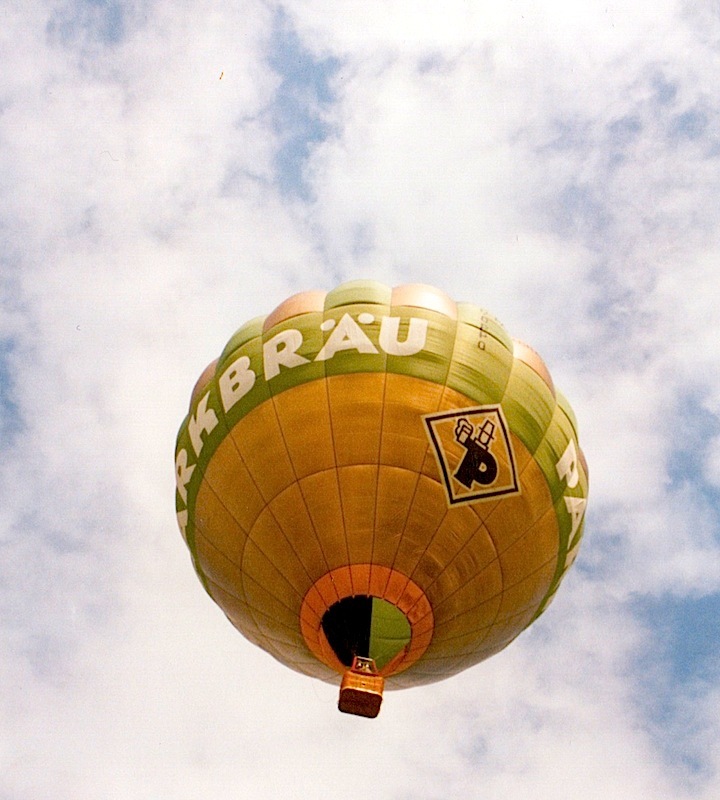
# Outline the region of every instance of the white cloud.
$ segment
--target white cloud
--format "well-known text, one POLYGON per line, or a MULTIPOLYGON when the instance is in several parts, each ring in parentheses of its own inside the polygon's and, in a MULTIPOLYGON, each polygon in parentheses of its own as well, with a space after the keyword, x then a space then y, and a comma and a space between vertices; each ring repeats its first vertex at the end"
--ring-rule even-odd
POLYGON ((273 99, 282 79, 267 62, 278 17, 266 4, 140 3, 121 7, 49 2, 5 11, 0 33, 7 56, 0 84, 0 334, 11 350, 0 349, 2 431, 15 430, 0 448, 0 633, 2 697, 0 704, 0 794, 14 798, 254 796, 351 797, 361 791, 382 798, 494 797, 711 798, 717 794, 717 674, 698 692, 673 684, 661 658, 653 666, 661 697, 647 700, 640 668, 654 659, 659 629, 640 624, 632 600, 717 593, 720 583, 717 495, 720 478, 716 321, 718 216, 717 15, 702 4, 516 3, 490 10, 472 4, 330 3, 297 0, 286 11, 308 53, 337 60, 331 104, 307 112, 321 115, 329 136, 313 143, 303 172, 311 200, 283 195, 275 161, 284 139, 273 118, 273 99), (498 314, 512 334, 536 344, 576 410, 592 473, 587 539, 575 568, 547 615, 499 658, 432 688, 389 694, 377 722, 349 719, 334 712, 335 689, 291 673, 238 637, 196 582, 173 517, 172 447, 194 380, 239 324, 296 291, 359 277, 435 283, 498 314), (671 699, 679 751, 695 754, 697 770, 669 754, 652 712, 671 699))

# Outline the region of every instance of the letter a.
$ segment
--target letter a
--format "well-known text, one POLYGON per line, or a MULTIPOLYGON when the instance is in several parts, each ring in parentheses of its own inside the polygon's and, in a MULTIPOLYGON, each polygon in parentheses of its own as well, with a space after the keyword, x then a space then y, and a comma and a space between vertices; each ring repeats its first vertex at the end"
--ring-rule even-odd
POLYGON ((559 478, 566 478, 568 488, 573 488, 578 485, 579 477, 577 453, 573 439, 571 438, 568 443, 566 449, 556 465, 556 470, 559 478))

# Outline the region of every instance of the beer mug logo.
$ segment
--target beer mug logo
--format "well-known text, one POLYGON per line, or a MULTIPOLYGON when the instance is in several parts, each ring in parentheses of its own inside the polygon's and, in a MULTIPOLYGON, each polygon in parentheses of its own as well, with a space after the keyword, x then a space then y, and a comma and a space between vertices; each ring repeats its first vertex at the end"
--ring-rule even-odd
POLYGON ((423 418, 445 486, 449 504, 468 503, 520 492, 514 455, 507 425, 499 405, 492 405, 428 415, 423 418))

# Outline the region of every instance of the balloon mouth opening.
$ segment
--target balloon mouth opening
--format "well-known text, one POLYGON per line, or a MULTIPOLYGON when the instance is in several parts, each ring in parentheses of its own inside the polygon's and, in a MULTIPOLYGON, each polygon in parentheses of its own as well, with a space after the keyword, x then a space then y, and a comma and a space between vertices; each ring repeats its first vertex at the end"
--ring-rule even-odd
POLYGON ((376 564, 355 564, 332 570, 317 580, 304 596, 300 617, 302 634, 309 649, 316 658, 341 675, 353 664, 355 657, 372 659, 383 676, 387 677, 407 669, 425 653, 432 639, 434 627, 434 618, 431 606, 423 590, 408 577, 396 570, 376 564))
POLYGON ((372 659, 379 670, 387 665, 395 656, 406 648, 411 639, 411 626, 405 614, 395 605, 383 599, 369 595, 353 595, 342 599, 332 605, 324 614, 321 621, 322 630, 339 661, 346 667, 351 667, 356 658, 372 659))

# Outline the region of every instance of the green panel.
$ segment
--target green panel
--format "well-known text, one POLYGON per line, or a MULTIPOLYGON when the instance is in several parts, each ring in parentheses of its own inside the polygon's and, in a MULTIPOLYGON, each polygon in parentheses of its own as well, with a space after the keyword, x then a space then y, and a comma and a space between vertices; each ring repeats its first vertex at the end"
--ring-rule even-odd
POLYGON ((231 405, 227 412, 223 412, 228 430, 255 407, 270 398, 269 386, 263 379, 263 367, 262 340, 259 335, 247 341, 230 354, 219 368, 212 383, 212 387, 218 387, 216 391, 220 394, 219 387, 224 379, 230 379, 239 359, 248 358, 250 363, 249 367, 256 376, 252 388, 242 397, 231 405))
MULTIPOLYGON (((412 357, 389 355, 387 359, 387 368, 389 372, 412 376, 442 385, 446 384, 455 341, 456 321, 443 314, 426 309, 408 306, 396 306, 392 308, 393 315, 408 321, 411 317, 428 320, 427 336, 424 349, 412 357)), ((399 340, 402 338, 408 323, 400 326, 399 340)))
POLYGON ((492 337, 505 346, 508 350, 513 351, 513 344, 512 339, 500 321, 488 312, 470 303, 461 303, 457 304, 458 321, 474 326, 478 331, 477 337, 479 342, 488 337, 492 337))
POLYGON ((207 581, 199 566, 195 542, 195 505, 197 493, 203 478, 204 470, 216 448, 225 437, 227 432, 217 390, 216 378, 213 378, 184 421, 178 434, 176 446, 176 470, 178 457, 184 454, 188 470, 192 470, 190 480, 185 484, 186 500, 181 497, 179 492, 176 488, 176 511, 180 513, 187 509, 187 522, 185 530, 186 539, 191 555, 194 568, 204 587, 209 592, 207 581), (198 421, 199 409, 203 404, 203 399, 207 396, 208 400, 205 407, 209 413, 214 413, 216 421, 210 432, 200 432, 202 444, 199 456, 196 453, 190 428, 204 417, 201 416, 198 421))
POLYGON ((511 429, 520 439, 531 454, 535 452, 542 441, 553 417, 556 406, 555 397, 546 383, 531 367, 516 358, 502 403, 503 409, 511 429))
POLYGON ((582 498, 587 500, 589 486, 588 478, 581 461, 577 461, 578 481, 574 487, 569 487, 565 478, 558 475, 557 465, 572 439, 577 449, 578 445, 574 425, 574 416, 567 402, 563 397, 563 404, 557 406, 552 422, 543 441, 535 454, 536 459, 547 479, 554 505, 560 537, 557 569, 547 593, 532 621, 543 612, 557 590, 566 570, 566 557, 570 546, 582 537, 585 523, 585 513, 571 541, 570 536, 572 531, 573 519, 566 503, 566 498, 582 498))
MULTIPOLYGON (((535 459, 547 480, 551 495, 554 503, 568 491, 566 481, 558 476, 557 465, 564 453, 571 439, 577 443, 574 430, 568 417, 558 404, 551 423, 541 443, 534 454, 535 459)), ((587 477, 584 473, 581 463, 577 463, 580 476, 579 486, 587 486, 587 477)), ((587 496, 585 490, 583 496, 587 496)))
POLYGON ((321 328, 323 317, 323 312, 306 312, 283 321, 274 326, 263 335, 263 345, 282 332, 292 329, 299 331, 302 336, 302 344, 296 351, 297 355, 308 360, 308 363, 291 367, 281 366, 278 375, 267 380, 267 384, 272 395, 276 395, 290 388, 325 376, 325 366, 323 362, 314 362, 315 357, 323 344, 323 332, 321 328))
POLYGON ((381 304, 389 307, 393 290, 387 285, 371 280, 358 280, 344 283, 329 292, 325 299, 325 311, 338 307, 359 304, 381 304))
POLYGON ((370 643, 369 654, 375 661, 378 668, 382 669, 389 661, 409 644, 411 637, 411 627, 404 613, 394 605, 378 598, 373 598, 370 634, 370 643))
POLYGON ((203 469, 210 459, 215 450, 227 433, 227 429, 224 423, 224 415, 220 400, 216 374, 207 385, 204 392, 198 397, 197 401, 193 406, 183 426, 183 432, 187 432, 190 445, 188 449, 189 457, 192 462, 197 461, 203 469), (192 440, 192 429, 197 430, 202 443, 200 453, 196 454, 192 440), (211 420, 213 413, 217 421, 210 431, 200 429, 211 426, 211 420), (205 420, 209 421, 207 426, 203 424, 205 420))
POLYGON ((231 359, 236 350, 249 341, 257 337, 261 337, 263 325, 266 318, 264 315, 253 319, 242 325, 232 336, 225 346, 219 360, 218 369, 221 371, 226 361, 231 359))
POLYGON ((477 328, 465 323, 458 323, 453 356, 447 379, 447 386, 460 392, 479 404, 498 403, 502 400, 513 366, 514 357, 512 351, 508 349, 495 338, 487 337, 479 342, 477 328))
MULTIPOLYGON (((377 353, 363 353, 353 348, 346 350, 339 350, 330 358, 323 363, 326 376, 342 374, 369 372, 385 372, 387 356, 379 344, 379 336, 382 317, 389 315, 389 307, 376 304, 362 303, 356 303, 352 305, 333 308, 325 312, 325 319, 333 319, 338 324, 346 314, 354 321, 359 329, 370 340, 377 353), (363 323, 358 320, 362 314, 367 314, 373 317, 373 321, 369 323, 363 323)), ((335 328, 324 334, 325 342, 329 340, 335 328)))
POLYGON ((566 415, 573 429, 576 441, 578 438, 578 426, 576 416, 567 399, 560 391, 556 389, 556 401, 558 405, 566 415))

